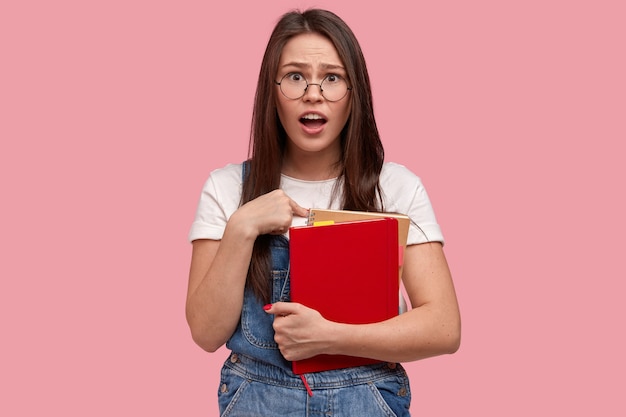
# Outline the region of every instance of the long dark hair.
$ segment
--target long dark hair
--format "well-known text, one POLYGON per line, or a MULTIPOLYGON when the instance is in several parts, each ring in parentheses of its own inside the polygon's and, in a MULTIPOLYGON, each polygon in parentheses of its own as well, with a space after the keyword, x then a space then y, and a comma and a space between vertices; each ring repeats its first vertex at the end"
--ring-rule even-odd
MULTIPOLYGON (((283 46, 294 36, 305 33, 316 33, 326 37, 332 42, 346 69, 349 82, 352 88, 348 97, 351 101, 351 114, 341 134, 342 151, 340 177, 337 184, 343 184, 341 205, 345 210, 383 211, 379 181, 379 176, 384 162, 384 152, 373 113, 373 102, 369 78, 364 57, 358 42, 352 31, 344 21, 332 12, 318 9, 310 9, 302 12, 294 11, 284 14, 277 23, 268 42, 261 66, 254 103, 249 150, 250 157, 243 185, 241 205, 280 187, 282 158, 286 142, 286 134, 278 118, 276 104, 277 89, 274 83, 283 46)), ((271 295, 269 276, 271 267, 269 246, 271 235, 261 235, 256 240, 248 273, 247 284, 262 301, 269 302, 271 295)))

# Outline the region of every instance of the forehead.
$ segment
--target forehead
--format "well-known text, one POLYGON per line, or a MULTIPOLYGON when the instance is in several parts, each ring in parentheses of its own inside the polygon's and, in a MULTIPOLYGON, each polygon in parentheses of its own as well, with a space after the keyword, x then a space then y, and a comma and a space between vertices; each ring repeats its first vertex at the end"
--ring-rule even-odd
POLYGON ((305 33, 293 37, 285 44, 281 53, 279 64, 279 69, 286 65, 297 64, 311 66, 343 66, 343 63, 331 41, 325 37, 316 33, 305 33))

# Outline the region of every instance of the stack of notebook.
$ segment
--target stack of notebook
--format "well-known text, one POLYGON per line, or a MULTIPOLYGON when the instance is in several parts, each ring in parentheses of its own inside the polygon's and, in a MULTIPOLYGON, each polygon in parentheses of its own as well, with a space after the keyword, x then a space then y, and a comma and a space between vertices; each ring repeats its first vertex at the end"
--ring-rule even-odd
MULTIPOLYGON (((312 209, 308 226, 298 226, 290 228, 290 257, 291 301, 303 304, 320 312, 327 320, 353 324, 362 324, 383 321, 397 315, 399 310, 399 276, 402 264, 402 257, 408 231, 408 217, 396 214, 321 210, 312 209)), ((292 367, 295 374, 300 374, 370 364, 380 362, 373 359, 340 355, 319 355, 312 358, 293 362, 292 367)))

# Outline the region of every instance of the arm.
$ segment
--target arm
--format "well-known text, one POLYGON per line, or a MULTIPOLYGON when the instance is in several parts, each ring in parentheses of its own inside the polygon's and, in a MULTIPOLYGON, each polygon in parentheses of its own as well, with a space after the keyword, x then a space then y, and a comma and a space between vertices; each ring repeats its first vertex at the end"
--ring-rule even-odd
POLYGON ((392 362, 406 362, 454 352, 458 349, 460 342, 460 316, 455 292, 451 276, 441 243, 427 243, 408 246, 405 255, 403 281, 412 305, 413 309, 403 314, 380 323, 361 325, 353 325, 330 322, 324 319, 315 311, 295 303, 277 303, 267 312, 276 314, 274 325, 276 333, 275 338, 287 360, 304 359, 321 353, 338 354, 367 357, 392 362))
POLYGON ((215 351, 225 343, 235 330, 239 319, 243 302, 244 288, 255 239, 261 234, 271 233, 278 234, 283 233, 291 224, 294 214, 304 217, 307 211, 298 205, 281 190, 275 190, 242 206, 230 217, 221 240, 195 240, 193 246, 186 306, 186 317, 194 340, 199 346, 208 351, 215 351))

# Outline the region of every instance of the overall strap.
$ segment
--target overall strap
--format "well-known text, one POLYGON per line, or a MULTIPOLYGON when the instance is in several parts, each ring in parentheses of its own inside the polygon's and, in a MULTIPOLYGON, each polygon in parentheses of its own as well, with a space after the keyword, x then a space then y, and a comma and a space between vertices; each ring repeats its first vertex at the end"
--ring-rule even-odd
POLYGON ((249 160, 247 160, 242 163, 242 181, 246 181, 245 180, 249 172, 249 164, 250 164, 249 160))

